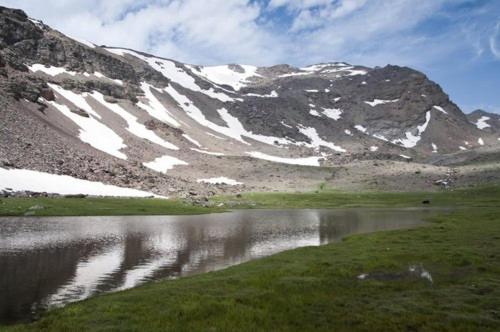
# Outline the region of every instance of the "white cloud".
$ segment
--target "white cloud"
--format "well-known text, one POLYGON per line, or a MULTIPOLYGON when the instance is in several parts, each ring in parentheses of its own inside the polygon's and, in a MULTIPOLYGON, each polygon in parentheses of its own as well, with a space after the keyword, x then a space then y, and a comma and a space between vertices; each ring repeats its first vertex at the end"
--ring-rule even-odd
POLYGON ((490 45, 490 49, 492 53, 496 58, 500 59, 500 21, 496 26, 494 33, 491 36, 489 42, 490 45))
POLYGON ((194 0, 49 0, 42 1, 25 0, 0 0, 0 4, 24 9, 32 16, 71 36, 88 40, 98 44, 131 48, 186 62, 199 64, 242 63, 261 65, 284 63, 300 65, 329 61, 345 61, 369 65, 382 65, 394 63, 424 68, 426 64, 443 58, 467 44, 480 57, 482 49, 490 48, 493 54, 499 56, 498 27, 497 33, 487 40, 481 30, 457 29, 451 33, 435 33, 415 32, 416 28, 430 18, 439 19, 446 23, 451 20, 442 10, 444 5, 466 3, 470 0, 420 0, 417 6, 414 0, 274 0, 267 1, 229 0, 209 0, 201 2, 194 0), (281 14, 279 9, 285 9, 287 17, 274 17, 281 14))

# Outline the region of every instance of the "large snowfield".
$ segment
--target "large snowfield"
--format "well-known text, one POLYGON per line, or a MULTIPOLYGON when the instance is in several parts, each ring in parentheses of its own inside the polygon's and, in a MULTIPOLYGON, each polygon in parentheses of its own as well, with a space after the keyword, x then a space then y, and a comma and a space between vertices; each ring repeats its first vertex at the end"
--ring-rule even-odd
POLYGON ((44 192, 55 194, 68 195, 84 194, 94 196, 134 197, 149 197, 153 196, 160 197, 149 192, 133 189, 104 184, 100 182, 94 182, 75 178, 70 176, 51 174, 37 171, 22 169, 8 169, 0 168, 0 190, 44 192))

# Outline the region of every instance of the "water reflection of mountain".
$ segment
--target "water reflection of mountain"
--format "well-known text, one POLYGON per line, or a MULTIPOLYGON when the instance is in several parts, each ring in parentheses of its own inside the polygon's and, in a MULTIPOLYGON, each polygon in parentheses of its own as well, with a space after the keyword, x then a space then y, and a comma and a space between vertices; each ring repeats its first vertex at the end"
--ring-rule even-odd
POLYGON ((29 318, 33 310, 49 305, 56 305, 82 299, 103 292, 130 288, 144 281, 197 273, 213 270, 284 250, 302 246, 322 244, 338 240, 347 234, 412 226, 420 222, 422 214, 400 210, 375 211, 371 210, 255 210, 200 216, 166 217, 54 218, 45 218, 42 223, 34 218, 14 219, 0 219, 0 234, 4 228, 9 227, 9 234, 0 238, 0 288, 2 296, 0 300, 0 321, 6 322, 29 318), (12 231, 17 227, 19 231, 12 231))
POLYGON ((409 210, 393 210, 379 209, 367 210, 354 209, 350 210, 338 210, 331 214, 320 214, 320 223, 319 232, 321 245, 337 241, 350 234, 367 233, 387 229, 395 229, 415 226, 421 223, 424 215, 427 214, 426 210, 418 210, 416 214, 409 210))

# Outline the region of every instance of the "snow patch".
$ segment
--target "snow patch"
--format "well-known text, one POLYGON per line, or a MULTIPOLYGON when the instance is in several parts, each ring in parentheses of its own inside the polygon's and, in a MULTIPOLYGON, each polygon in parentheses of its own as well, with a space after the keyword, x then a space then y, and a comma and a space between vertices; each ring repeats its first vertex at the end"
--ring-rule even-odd
POLYGON ((28 18, 28 20, 35 24, 37 27, 42 28, 43 28, 43 23, 42 21, 31 18, 28 18))
POLYGON ((435 106, 437 105, 433 106, 433 108, 445 114, 449 114, 448 113, 445 109, 440 106, 435 106))
POLYGON ((374 99, 372 102, 368 101, 363 102, 365 103, 373 107, 374 107, 381 104, 395 103, 399 101, 399 99, 389 100, 374 99))
MULTIPOLYGON (((118 85, 123 86, 123 81, 118 79, 113 79, 106 76, 99 72, 94 72, 93 74, 95 77, 102 78, 109 80, 113 82, 118 85)), ((83 73, 86 74, 88 73, 83 73)))
POLYGON ((323 114, 328 117, 335 120, 336 121, 340 119, 341 118, 341 114, 343 113, 341 109, 337 109, 333 108, 334 109, 329 109, 323 108, 323 114))
POLYGON ((309 113, 310 114, 317 117, 321 117, 321 115, 318 111, 314 110, 310 110, 309 113))
POLYGON ((86 46, 90 48, 96 48, 96 45, 84 39, 78 38, 71 36, 66 35, 70 38, 77 42, 86 46))
POLYGON ((300 127, 298 127, 299 132, 300 132, 306 136, 311 140, 310 144, 305 143, 301 144, 303 145, 317 149, 319 149, 321 145, 322 146, 326 147, 338 152, 346 152, 346 150, 334 144, 334 143, 323 140, 318 134, 315 128, 311 127, 298 126, 300 127))
POLYGON ((367 132, 367 128, 366 128, 361 125, 355 125, 354 128, 363 133, 366 133, 367 132))
POLYGON ((432 143, 431 145, 433 150, 432 149, 432 153, 438 153, 438 148, 436 144, 432 143))
POLYGON ((121 159, 127 159, 127 156, 118 150, 126 147, 121 137, 119 136, 112 130, 94 118, 92 117, 87 118, 73 113, 66 105, 62 105, 53 101, 47 102, 54 107, 80 127, 80 131, 79 136, 80 140, 91 145, 93 147, 104 152, 121 159))
POLYGON ((261 75, 257 74, 257 67, 253 66, 245 65, 240 65, 244 72, 238 72, 232 69, 227 65, 222 66, 194 67, 194 71, 201 76, 214 83, 221 85, 227 85, 232 87, 236 91, 240 90, 242 87, 246 87, 249 84, 248 79, 252 77, 260 77, 261 75))
POLYGON ((322 157, 314 157, 316 156, 301 158, 287 158, 268 155, 260 152, 255 151, 253 152, 247 152, 247 154, 254 158, 261 159, 274 162, 294 165, 311 166, 320 166, 319 160, 324 158, 322 157))
POLYGON ((481 116, 483 117, 479 118, 475 124, 478 129, 482 130, 486 128, 491 127, 487 122, 489 119, 490 121, 490 117, 485 116, 481 116))
POLYGON ((370 149, 371 152, 376 152, 379 148, 376 146, 371 146, 370 149))
POLYGON ((73 71, 69 71, 62 67, 46 66, 42 64, 32 64, 34 65, 28 66, 28 67, 30 71, 35 72, 36 72, 40 71, 46 74, 51 76, 55 76, 66 73, 67 74, 73 76, 75 76, 77 73, 73 71))
POLYGON ((151 162, 143 163, 144 166, 156 171, 162 173, 166 174, 168 170, 172 169, 177 165, 188 165, 188 163, 174 157, 168 156, 163 156, 157 158, 151 162))
POLYGON ((482 138, 479 138, 478 140, 478 144, 482 146, 484 145, 484 142, 482 138))
POLYGON ((221 137, 211 133, 206 132, 206 134, 220 140, 226 140, 226 138, 221 137))
POLYGON ((118 115, 127 122, 127 130, 131 133, 136 136, 147 140, 155 144, 157 144, 168 149, 179 150, 178 147, 164 140, 157 135, 153 131, 146 128, 143 124, 139 123, 137 118, 128 112, 119 105, 115 103, 110 103, 105 101, 104 97, 100 92, 95 91, 90 95, 96 100, 104 106, 113 112, 118 115))
POLYGON ((188 135, 186 134, 181 135, 187 140, 193 144, 199 147, 203 146, 199 143, 199 142, 192 138, 188 135))
POLYGON ((177 127, 181 126, 179 123, 155 96, 151 90, 155 88, 148 84, 149 83, 141 83, 141 88, 145 94, 144 98, 145 97, 148 103, 146 104, 142 102, 138 102, 136 105, 146 111, 149 115, 163 122, 171 125, 177 127))
POLYGON ((211 152, 209 151, 193 148, 191 148, 191 150, 204 154, 216 156, 224 156, 224 153, 211 152))
POLYGON ((380 134, 373 134, 372 136, 377 139, 388 142, 390 141, 384 136, 380 134))
POLYGON ((400 158, 401 157, 405 159, 411 159, 411 157, 403 154, 400 154, 400 158))
POLYGON ((344 133, 350 136, 353 136, 352 132, 348 129, 346 129, 345 128, 344 133))
POLYGON ((72 195, 81 194, 97 196, 135 197, 147 197, 154 196, 154 194, 147 192, 129 188, 125 188, 76 178, 64 175, 59 175, 23 169, 6 169, 0 168, 0 189, 10 188, 16 191, 28 191, 54 193, 64 195, 72 195))
POLYGON ((411 132, 406 132, 406 137, 401 139, 393 140, 392 143, 400 145, 406 148, 414 148, 421 139, 421 136, 425 131, 430 121, 431 117, 431 112, 427 110, 426 115, 426 119, 425 123, 419 126, 417 126, 417 135, 415 135, 411 132))
POLYGON ((217 99, 223 102, 232 102, 236 100, 221 92, 217 92, 212 88, 205 90, 202 89, 197 85, 193 76, 189 75, 187 71, 183 68, 178 66, 174 61, 153 57, 148 57, 133 51, 124 49, 114 48, 106 48, 107 51, 122 56, 128 54, 136 57, 144 61, 155 70, 159 72, 165 77, 189 90, 202 93, 212 98, 217 99))
POLYGON ((87 93, 77 94, 69 90, 67 90, 56 84, 48 83, 49 87, 61 95, 66 99, 79 108, 96 118, 101 119, 101 116, 96 112, 94 110, 88 103, 85 98, 89 95, 87 93))
POLYGON ((244 144, 251 145, 242 138, 244 136, 269 145, 284 144, 293 143, 287 139, 257 134, 254 133, 245 129, 239 120, 239 119, 233 116, 224 108, 220 109, 217 111, 222 119, 226 122, 227 126, 221 126, 212 122, 207 119, 200 109, 199 109, 185 96, 177 92, 173 87, 169 86, 165 90, 191 118, 201 125, 206 127, 218 133, 236 140, 244 144))
POLYGON ((248 96, 263 98, 277 98, 279 96, 277 92, 274 90, 269 94, 263 95, 253 93, 249 93, 245 95, 248 96))

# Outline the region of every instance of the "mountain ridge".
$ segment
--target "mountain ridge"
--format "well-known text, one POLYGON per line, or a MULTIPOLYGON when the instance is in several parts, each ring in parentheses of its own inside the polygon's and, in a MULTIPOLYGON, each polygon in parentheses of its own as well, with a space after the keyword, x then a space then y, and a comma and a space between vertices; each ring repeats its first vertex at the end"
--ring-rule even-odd
POLYGON ((335 168, 360 161, 383 160, 398 163, 410 160, 432 165, 435 155, 452 154, 488 147, 495 148, 499 144, 500 126, 493 124, 480 128, 477 115, 465 115, 441 88, 422 73, 407 67, 391 66, 370 68, 339 62, 316 64, 300 68, 284 64, 267 67, 233 64, 217 66, 191 65, 129 49, 96 45, 72 39, 40 22, 30 18, 22 11, 0 7, 0 102, 3 122, 0 158, 8 165, 140 189, 163 195, 184 195, 188 192, 235 192, 241 190, 292 190, 324 181, 335 168), (268 168, 276 169, 276 177, 269 183, 268 168), (291 172, 291 180, 282 179, 291 172), (214 179, 222 179, 219 186, 214 179))

